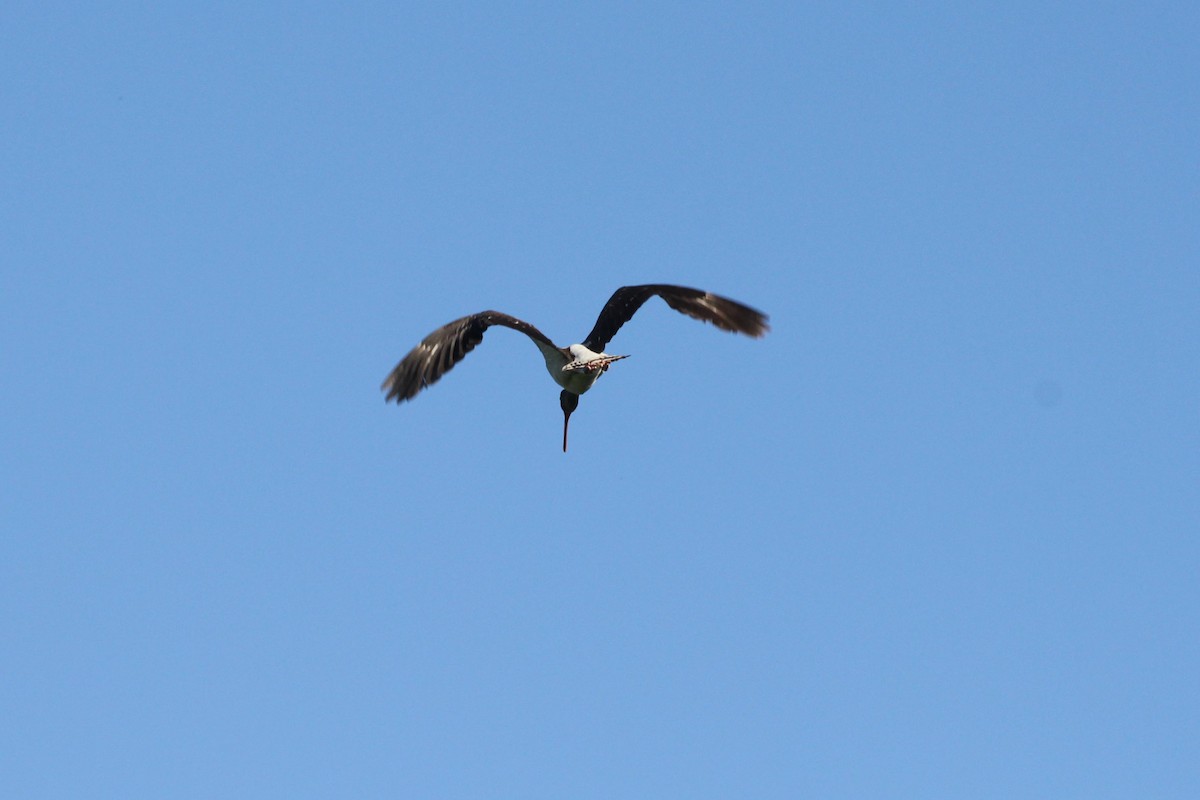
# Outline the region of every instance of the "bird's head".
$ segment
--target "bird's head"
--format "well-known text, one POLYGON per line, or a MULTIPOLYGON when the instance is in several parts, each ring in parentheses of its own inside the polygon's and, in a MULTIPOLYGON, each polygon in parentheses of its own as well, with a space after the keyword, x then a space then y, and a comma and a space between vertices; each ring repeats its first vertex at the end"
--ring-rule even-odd
POLYGON ((564 414, 564 423, 563 452, 567 452, 567 436, 569 419, 572 412, 578 407, 579 399, 579 395, 569 391, 563 390, 560 394, 560 404, 564 414))

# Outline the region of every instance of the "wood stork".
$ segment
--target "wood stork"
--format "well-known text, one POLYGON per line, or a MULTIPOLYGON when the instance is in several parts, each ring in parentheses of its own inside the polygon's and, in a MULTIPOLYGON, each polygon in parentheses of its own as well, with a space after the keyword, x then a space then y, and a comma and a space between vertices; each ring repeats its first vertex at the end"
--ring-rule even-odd
POLYGON ((580 398, 613 363, 629 356, 604 353, 604 348, 621 327, 651 296, 659 296, 673 309, 723 330, 759 338, 769 330, 765 314, 739 302, 698 289, 662 284, 625 286, 615 291, 602 310, 593 328, 582 343, 559 347, 533 325, 501 312, 490 310, 463 317, 447 324, 428 335, 401 360, 384 381, 381 388, 386 392, 386 400, 400 402, 413 399, 422 389, 436 382, 480 342, 486 329, 496 324, 519 331, 529 337, 542 353, 548 372, 561 388, 560 404, 564 414, 563 451, 567 451, 567 432, 570 416, 577 407, 580 398))

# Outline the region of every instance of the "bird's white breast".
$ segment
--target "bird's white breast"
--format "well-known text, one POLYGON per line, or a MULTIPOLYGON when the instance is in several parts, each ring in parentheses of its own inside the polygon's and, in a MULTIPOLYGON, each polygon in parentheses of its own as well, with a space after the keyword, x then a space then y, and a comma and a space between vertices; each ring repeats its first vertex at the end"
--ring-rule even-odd
POLYGON ((570 360, 560 349, 541 343, 537 343, 545 359, 547 370, 558 385, 575 394, 584 394, 595 382, 603 370, 572 369, 571 366, 583 366, 593 361, 604 358, 605 354, 592 351, 581 344, 574 344, 565 349, 570 353, 570 360))

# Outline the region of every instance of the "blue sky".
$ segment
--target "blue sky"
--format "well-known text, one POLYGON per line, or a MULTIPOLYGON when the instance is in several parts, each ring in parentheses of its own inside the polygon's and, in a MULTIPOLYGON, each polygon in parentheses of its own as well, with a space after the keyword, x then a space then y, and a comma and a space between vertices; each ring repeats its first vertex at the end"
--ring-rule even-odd
POLYGON ((8 2, 0 12, 0 262, 0 779, 7 797, 715 797, 1196 797, 1200 791, 1200 490, 1200 162, 1200 16, 1190 4, 349 4, 206 4, 201 8, 8 2), (774 330, 760 342, 721 333, 650 301, 608 349, 629 354, 582 400, 564 456, 557 390, 525 337, 500 328, 438 385, 402 407, 385 405, 377 386, 398 359, 436 326, 490 307, 528 319, 561 344, 580 341, 614 288, 647 281, 700 286, 764 309, 774 330))

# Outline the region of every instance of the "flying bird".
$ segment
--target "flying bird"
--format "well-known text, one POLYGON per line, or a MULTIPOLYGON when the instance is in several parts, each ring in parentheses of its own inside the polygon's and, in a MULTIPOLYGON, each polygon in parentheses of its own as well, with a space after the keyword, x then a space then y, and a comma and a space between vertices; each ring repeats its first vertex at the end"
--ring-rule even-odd
POLYGON ((460 318, 434 331, 408 353, 385 379, 381 387, 386 393, 386 401, 400 402, 413 399, 421 390, 437 381, 481 342, 484 332, 494 324, 522 332, 531 339, 543 355, 547 371, 561 388, 560 403, 564 416, 563 451, 567 452, 567 433, 570 416, 577 407, 579 399, 614 362, 629 357, 602 352, 617 332, 651 296, 659 296, 673 309, 723 330, 759 338, 768 331, 767 316, 755 309, 730 299, 697 289, 662 284, 623 287, 615 291, 603 308, 593 328, 582 343, 559 347, 533 325, 501 312, 490 310, 460 318))

